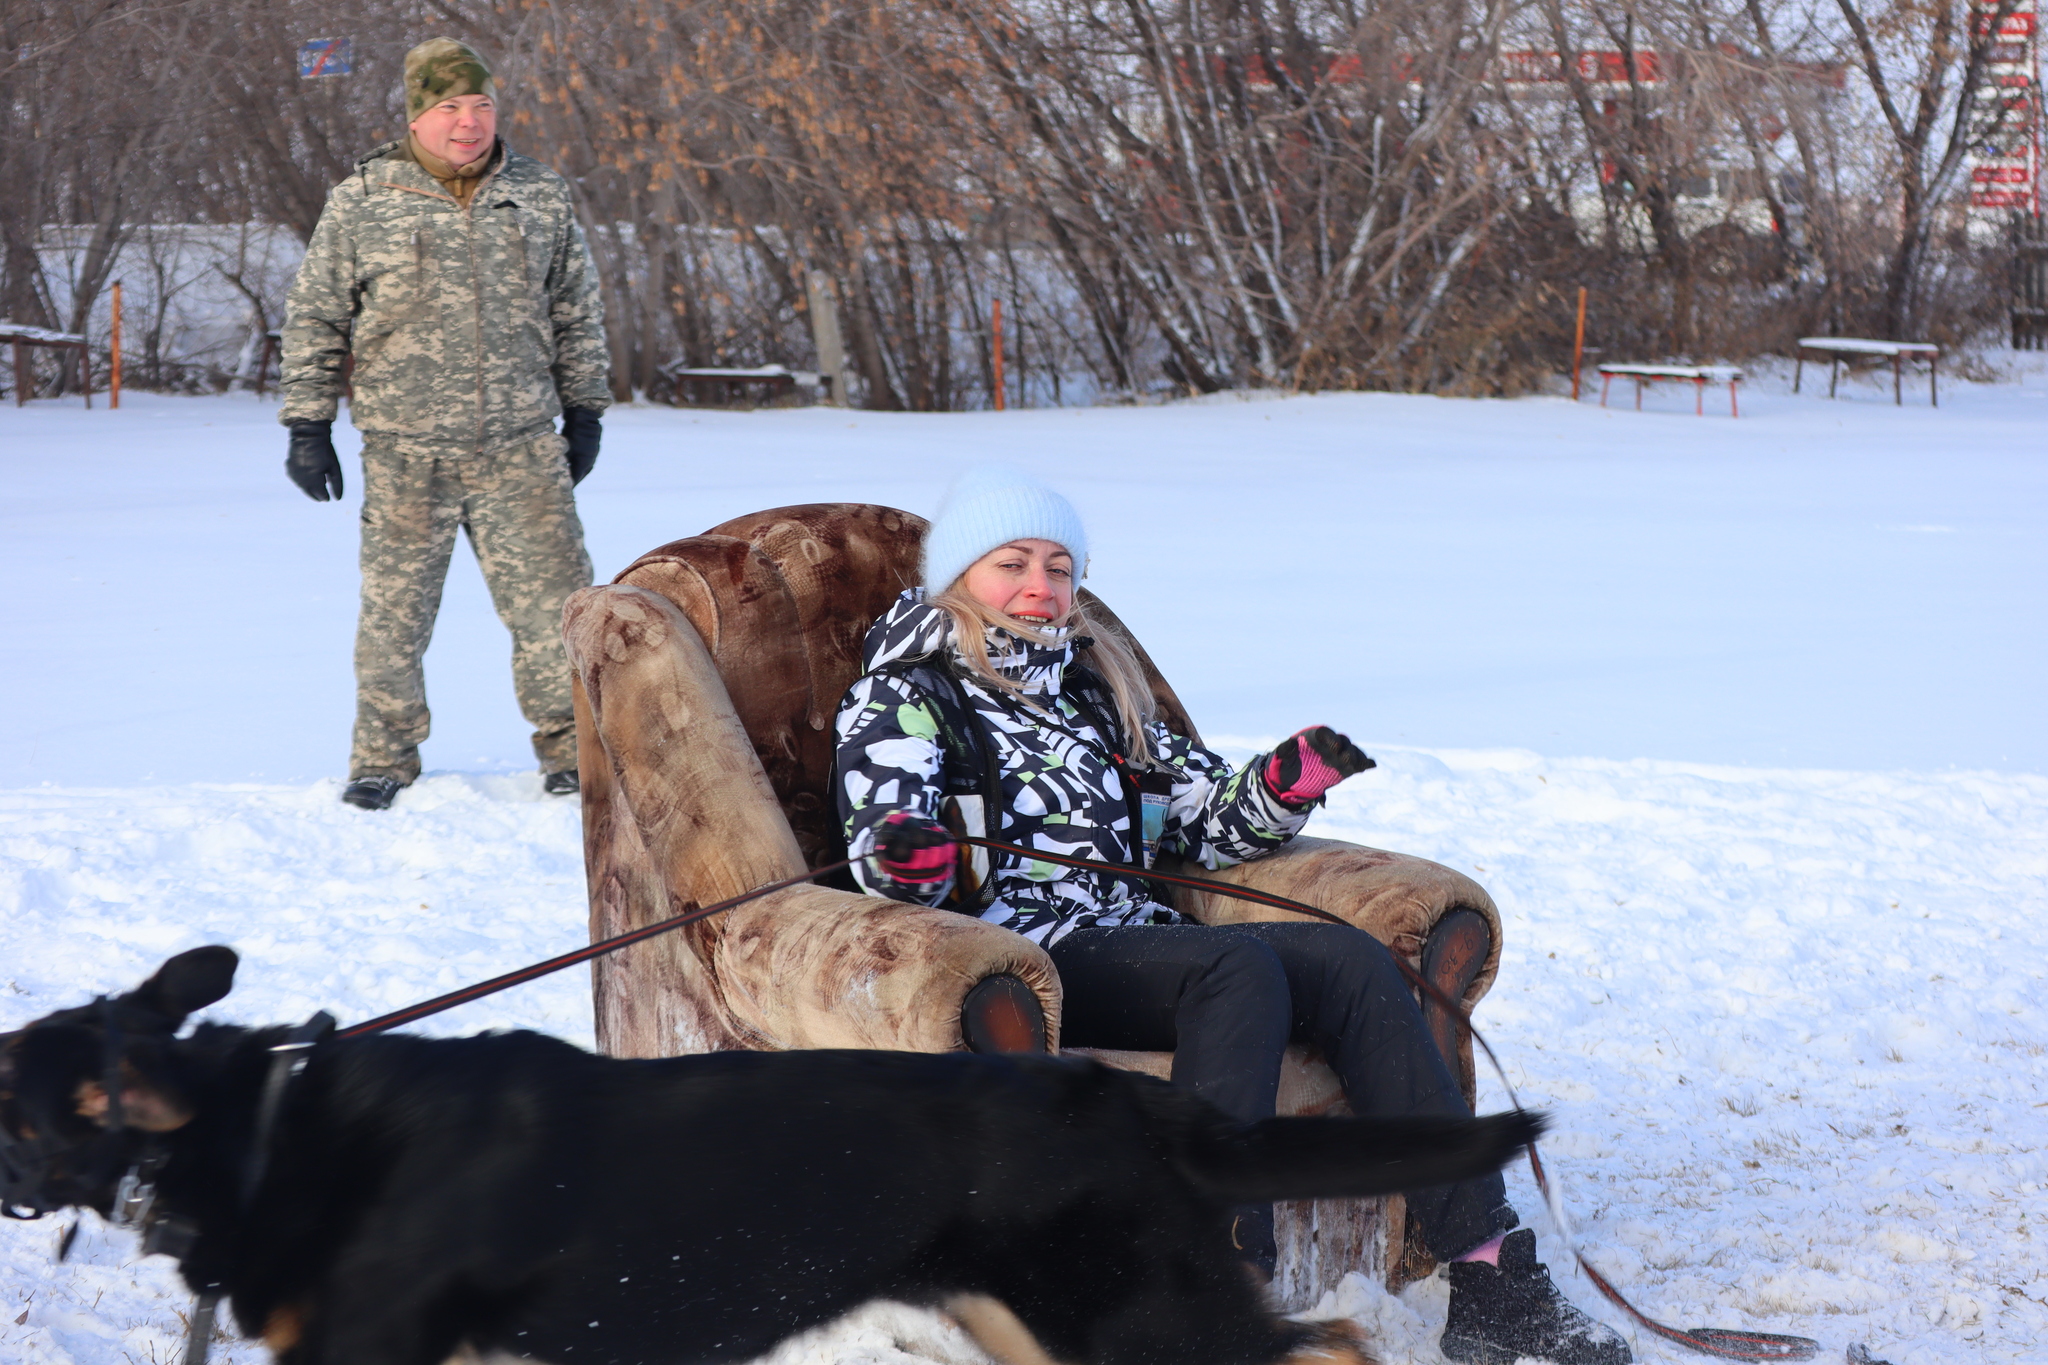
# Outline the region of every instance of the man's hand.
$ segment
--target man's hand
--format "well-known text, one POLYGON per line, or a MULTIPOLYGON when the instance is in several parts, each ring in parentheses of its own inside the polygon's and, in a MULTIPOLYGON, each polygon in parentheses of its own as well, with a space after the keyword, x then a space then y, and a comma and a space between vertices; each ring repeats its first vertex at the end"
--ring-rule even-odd
POLYGON ((568 443, 567 460, 573 484, 578 484, 589 474, 598 457, 601 440, 601 414, 596 410, 572 407, 563 410, 561 434, 568 443))
POLYGON ((331 435, 332 421, 302 421, 289 424, 289 446, 285 469, 291 480, 315 501, 341 500, 344 488, 342 471, 331 435))
POLYGON ((886 817, 877 833, 876 850, 881 871, 898 884, 915 887, 929 886, 945 881, 952 873, 954 864, 953 835, 937 822, 897 810, 886 817))
POLYGON ((1267 760, 1262 775, 1267 786, 1283 804, 1298 807, 1310 805, 1345 778, 1377 765, 1346 737, 1323 725, 1306 729, 1282 742, 1267 760))

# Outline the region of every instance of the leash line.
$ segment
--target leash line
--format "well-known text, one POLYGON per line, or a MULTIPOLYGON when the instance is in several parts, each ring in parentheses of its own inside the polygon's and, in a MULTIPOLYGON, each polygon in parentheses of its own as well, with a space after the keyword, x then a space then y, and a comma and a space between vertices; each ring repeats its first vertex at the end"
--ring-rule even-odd
MULTIPOLYGON (((357 1024, 332 1035, 341 1039, 363 1037, 411 1023, 684 927, 779 891, 852 866, 858 859, 849 857, 705 906, 357 1024)), ((1575 1261, 1603 1296, 1656 1336, 1699 1353, 1724 1359, 1751 1362, 1810 1360, 1818 1352, 1819 1342, 1804 1337, 1704 1328, 1685 1331, 1659 1322, 1637 1309, 1588 1261, 1576 1245, 1560 1200, 1545 1171, 1535 1142, 1526 1148, 1532 1174, 1575 1261)), ((1225 896, 1356 929, 1355 925, 1333 913, 1285 896, 1219 881, 1037 850, 982 837, 955 835, 956 842, 1024 859, 1123 876, 1225 896)), ((1465 1008, 1395 953, 1388 954, 1405 979, 1428 999, 1448 1011, 1486 1057, 1517 1113, 1525 1110, 1497 1053, 1475 1026, 1465 1008)))
MULTIPOLYGON (((1687 1331, 1657 1321, 1636 1308, 1586 1258, 1576 1244, 1560 1198, 1546 1175, 1535 1141, 1526 1148, 1533 1178, 1551 1211, 1559 1233, 1578 1265, 1598 1291, 1642 1326, 1664 1340, 1717 1358, 1753 1362, 1808 1360, 1818 1353, 1819 1342, 1803 1337, 1702 1327, 1687 1331)), ((962 843, 1023 858, 1127 876, 1232 897, 1351 928, 1358 927, 1334 913, 1277 894, 1217 881, 1029 849, 981 837, 957 836, 962 843)), ((1404 957, 1390 951, 1389 956, 1406 980, 1432 1002, 1447 1010, 1484 1054, 1517 1113, 1525 1110, 1498 1055, 1473 1023, 1466 1008, 1408 964, 1404 957)))
POLYGON ((786 878, 704 907, 652 923, 584 947, 375 1018, 339 1031, 334 1037, 344 1039, 367 1036, 407 1024, 551 974, 703 920, 769 894, 852 866, 856 859, 848 858, 786 878))

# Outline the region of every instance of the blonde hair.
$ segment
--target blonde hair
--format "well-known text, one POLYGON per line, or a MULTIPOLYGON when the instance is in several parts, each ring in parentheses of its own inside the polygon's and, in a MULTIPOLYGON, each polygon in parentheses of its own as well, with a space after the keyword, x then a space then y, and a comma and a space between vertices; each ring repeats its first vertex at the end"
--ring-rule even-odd
MULTIPOLYGON (((1156 702, 1133 645, 1115 625, 1089 617, 1078 593, 1064 622, 1074 636, 1092 639, 1086 662, 1107 685, 1130 750, 1124 757, 1139 770, 1160 766, 1148 730, 1156 715, 1156 702)), ((992 626, 1041 647, 1055 647, 1061 642, 1045 631, 977 601, 957 578, 948 588, 928 600, 951 617, 956 647, 975 678, 1011 695, 1030 708, 1043 711, 1015 681, 998 672, 988 655, 986 631, 992 626)))

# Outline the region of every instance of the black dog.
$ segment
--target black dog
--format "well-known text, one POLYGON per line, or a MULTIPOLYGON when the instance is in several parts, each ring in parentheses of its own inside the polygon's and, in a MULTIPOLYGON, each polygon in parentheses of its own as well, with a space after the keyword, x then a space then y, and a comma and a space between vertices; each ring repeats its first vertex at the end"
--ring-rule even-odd
POLYGON ((1069 1059, 862 1052, 724 1053, 654 1061, 608 1060, 530 1032, 445 1040, 390 1035, 319 1044, 283 1094, 265 1151, 254 1151, 260 1101, 282 1031, 205 1025, 176 1040, 185 1016, 228 993, 237 959, 224 947, 179 954, 130 995, 49 1016, 0 1039, 0 1176, 17 1215, 71 1203, 109 1212, 120 1173, 140 1161, 156 1181, 155 1217, 197 1230, 180 1261, 186 1283, 223 1289, 243 1330, 258 1330, 284 1365, 435 1365, 461 1346, 563 1365, 691 1365, 752 1359, 788 1337, 878 1298, 946 1308, 1000 1358, 1096 1365, 1268 1365, 1292 1354, 1347 1355, 1345 1340, 1276 1319, 1228 1249, 1227 1210, 1253 1201, 1373 1195, 1495 1170, 1541 1127, 1524 1114, 1469 1120, 1278 1119, 1246 1126, 1160 1082, 1069 1059))

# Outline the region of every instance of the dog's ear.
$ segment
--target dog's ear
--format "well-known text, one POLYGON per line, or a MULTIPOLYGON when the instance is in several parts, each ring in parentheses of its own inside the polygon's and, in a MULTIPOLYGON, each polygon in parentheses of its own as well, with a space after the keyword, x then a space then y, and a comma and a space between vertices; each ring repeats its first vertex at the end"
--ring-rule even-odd
POLYGON ((127 1002, 163 1016, 174 1031, 190 1013, 222 999, 231 989, 239 958, 233 950, 223 945, 209 945, 176 955, 164 963, 153 976, 125 998, 127 1002))

